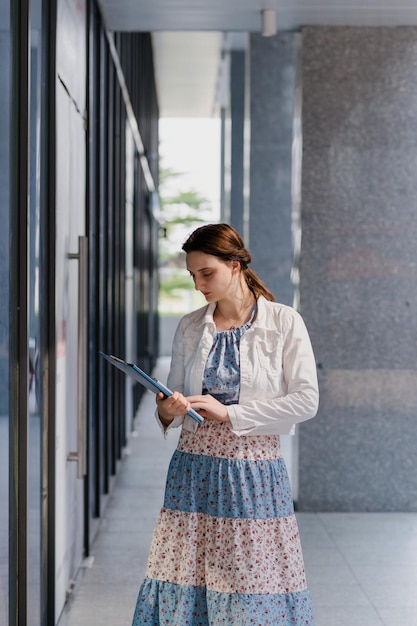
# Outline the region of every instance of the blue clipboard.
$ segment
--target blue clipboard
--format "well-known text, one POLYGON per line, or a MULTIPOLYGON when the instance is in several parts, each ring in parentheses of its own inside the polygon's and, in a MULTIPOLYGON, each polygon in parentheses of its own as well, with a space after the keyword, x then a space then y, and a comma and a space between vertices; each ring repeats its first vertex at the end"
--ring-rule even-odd
MULTIPOLYGON (((148 389, 156 394, 162 392, 167 397, 171 396, 173 392, 157 379, 150 376, 135 364, 128 363, 120 358, 113 355, 108 355, 99 350, 99 354, 109 362, 116 367, 133 378, 148 389)), ((190 409, 187 414, 200 424, 204 422, 204 418, 193 409, 190 409)))

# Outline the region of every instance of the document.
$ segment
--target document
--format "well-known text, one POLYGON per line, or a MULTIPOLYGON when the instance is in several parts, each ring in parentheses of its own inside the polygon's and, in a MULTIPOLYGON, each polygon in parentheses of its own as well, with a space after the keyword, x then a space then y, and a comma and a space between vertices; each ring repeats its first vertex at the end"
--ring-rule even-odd
MULTIPOLYGON (((108 355, 100 351, 99 354, 113 365, 133 378, 148 389, 156 394, 162 392, 167 397, 171 396, 173 392, 157 379, 150 376, 137 366, 138 365, 128 363, 120 358, 113 355, 108 355)), ((200 424, 204 421, 204 418, 193 409, 190 409, 187 414, 200 424)))

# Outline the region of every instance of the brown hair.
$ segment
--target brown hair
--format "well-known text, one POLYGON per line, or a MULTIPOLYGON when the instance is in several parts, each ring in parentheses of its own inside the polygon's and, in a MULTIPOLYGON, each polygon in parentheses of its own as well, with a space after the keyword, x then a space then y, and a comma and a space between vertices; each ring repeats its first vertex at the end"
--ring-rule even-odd
POLYGON ((268 301, 275 301, 275 297, 264 284, 254 271, 248 268, 248 266, 252 259, 249 251, 245 248, 243 240, 237 231, 231 225, 224 223, 204 225, 198 228, 191 234, 182 246, 182 250, 187 253, 196 251, 215 256, 224 261, 229 261, 236 260, 240 262, 241 271, 250 290, 257 299, 262 294, 268 301))

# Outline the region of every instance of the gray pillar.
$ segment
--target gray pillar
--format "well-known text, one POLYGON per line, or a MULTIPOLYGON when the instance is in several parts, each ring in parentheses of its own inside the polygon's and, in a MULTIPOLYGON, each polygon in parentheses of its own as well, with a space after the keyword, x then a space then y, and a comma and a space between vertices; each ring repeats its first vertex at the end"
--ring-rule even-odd
POLYGON ((245 62, 246 50, 232 50, 230 53, 230 101, 231 123, 231 178, 230 201, 230 223, 243 237, 244 229, 244 132, 245 110, 245 62))
POLYGON ((254 261, 253 267, 275 295, 278 301, 293 305, 294 293, 291 277, 294 257, 292 240, 293 172, 292 152, 294 136, 294 122, 296 115, 296 92, 298 72, 299 44, 300 35, 296 33, 281 33, 274 37, 267 38, 252 33, 250 40, 250 190, 249 245, 254 261))
MULTIPOLYGON (((280 33, 276 36, 267 38, 252 33, 250 40, 250 179, 249 234, 246 238, 253 257, 253 268, 275 295, 276 300, 292 306, 296 290, 293 284, 295 243, 299 238, 295 236, 299 222, 299 170, 301 157, 299 147, 299 121, 300 115, 298 95, 300 55, 300 33, 280 33)), ((283 453, 289 472, 294 498, 298 499, 297 478, 297 439, 293 437, 282 437, 283 453)))
POLYGON ((246 207, 245 188, 245 182, 247 175, 245 168, 246 141, 245 134, 245 118, 248 114, 246 98, 248 83, 246 76, 246 58, 247 36, 240 33, 230 33, 225 42, 222 61, 222 74, 226 84, 227 94, 220 89, 221 99, 221 220, 230 223, 245 238, 245 217, 246 207))
POLYGON ((299 505, 302 510, 339 511, 417 511, 416 431, 417 383, 417 253, 417 28, 306 28, 303 34, 303 147, 301 290, 301 308, 308 325, 319 364, 321 403, 318 417, 300 430, 299 505))
POLYGON ((226 203, 227 196, 226 193, 226 108, 221 105, 220 112, 221 135, 220 138, 220 221, 224 222, 228 220, 229 209, 226 203))

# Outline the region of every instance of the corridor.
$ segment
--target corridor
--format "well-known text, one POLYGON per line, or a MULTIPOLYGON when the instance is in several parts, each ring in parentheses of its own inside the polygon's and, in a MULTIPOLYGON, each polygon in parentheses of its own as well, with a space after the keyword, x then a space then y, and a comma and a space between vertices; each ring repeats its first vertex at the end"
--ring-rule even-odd
MULTIPOLYGON (((309 586, 312 594, 317 626, 417 626, 417 514, 403 513, 298 513, 298 518, 309 586)), ((162 502, 165 477, 170 457, 176 443, 176 433, 164 439, 154 419, 154 395, 146 392, 137 415, 135 432, 130 438, 124 462, 101 523, 101 528, 92 550, 94 561, 87 563, 58 626, 130 626, 137 593, 145 571, 147 555, 154 523, 162 502)), ((161 358, 153 375, 166 381, 169 359, 161 358)))

